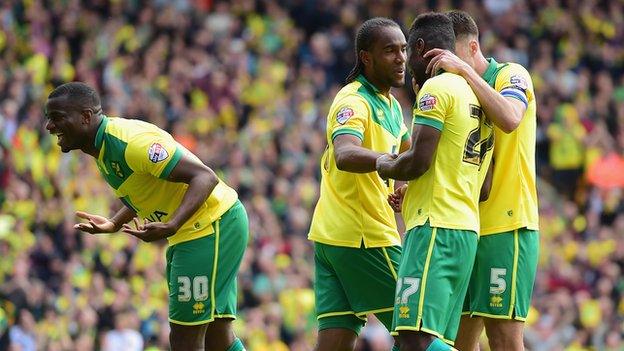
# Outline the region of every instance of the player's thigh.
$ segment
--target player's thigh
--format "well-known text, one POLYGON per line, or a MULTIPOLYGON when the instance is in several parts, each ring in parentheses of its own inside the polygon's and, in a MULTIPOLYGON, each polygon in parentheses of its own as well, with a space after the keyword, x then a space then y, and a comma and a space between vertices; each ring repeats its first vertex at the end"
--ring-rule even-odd
POLYGON ((427 224, 414 228, 406 233, 403 256, 399 270, 396 301, 394 312, 394 330, 399 331, 421 331, 436 336, 449 343, 455 338, 476 249, 477 241, 476 233, 468 231, 452 230, 441 228, 432 228, 427 224))
POLYGON ((539 250, 539 232, 521 229, 508 232, 482 236, 479 241, 475 266, 468 294, 470 298, 470 311, 473 315, 497 319, 513 319, 521 321, 525 320, 529 310, 533 286, 535 280, 539 250))
POLYGON ((320 333, 324 330, 337 329, 344 329, 357 336, 365 322, 365 318, 356 317, 356 313, 350 303, 345 290, 331 261, 330 257, 333 253, 332 251, 328 252, 329 245, 318 243, 314 243, 315 257, 315 279, 314 283, 315 301, 315 306, 319 327, 319 346, 325 345, 329 345, 340 340, 336 340, 333 335, 340 332, 332 332, 320 333))
POLYGON ((385 312, 391 312, 393 309, 398 267, 401 255, 401 248, 397 246, 370 248, 348 248, 331 246, 326 248, 327 256, 333 267, 348 299, 349 303, 358 316, 363 317, 369 314, 379 314, 385 312))
POLYGON ((170 246, 167 250, 167 278, 169 290, 169 322, 184 326, 194 326, 209 323, 213 318, 213 305, 215 301, 211 288, 215 280, 214 274, 216 247, 216 235, 212 234, 200 238, 170 246))
POLYGON ((215 239, 217 243, 216 260, 213 268, 215 279, 210 291, 215 295, 214 314, 214 318, 236 319, 237 306, 237 277, 240 266, 249 238, 248 218, 245 209, 240 201, 237 201, 219 220, 215 222, 215 239))

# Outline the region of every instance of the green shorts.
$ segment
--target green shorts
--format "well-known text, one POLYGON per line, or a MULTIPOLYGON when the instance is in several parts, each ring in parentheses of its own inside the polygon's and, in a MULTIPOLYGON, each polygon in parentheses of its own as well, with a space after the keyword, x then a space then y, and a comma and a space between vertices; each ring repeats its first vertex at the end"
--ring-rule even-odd
POLYGON ((460 230, 431 227, 429 222, 411 229, 405 235, 404 251, 399 268, 399 278, 397 283, 393 325, 394 334, 401 331, 421 331, 435 336, 447 343, 453 344, 458 330, 464 299, 468 285, 477 247, 478 235, 473 231, 460 230))
POLYGON ((237 301, 237 286, 236 279, 238 271, 249 238, 248 219, 245 209, 241 202, 237 201, 222 217, 213 223, 215 233, 210 235, 170 246, 167 250, 166 257, 167 263, 166 274, 169 290, 169 322, 184 325, 197 325, 211 322, 216 318, 235 318, 237 301))
POLYGON ((344 328, 353 330, 357 335, 366 321, 366 315, 373 314, 390 330, 392 318, 394 291, 396 284, 398 266, 401 254, 401 248, 397 246, 374 248, 354 248, 329 245, 315 242, 315 295, 317 319, 319 320, 319 330, 334 328, 344 328))
POLYGON ((464 306, 464 314, 500 319, 525 321, 528 313, 536 274, 539 252, 539 232, 523 228, 512 231, 496 234, 481 236, 479 242, 474 266, 464 306))

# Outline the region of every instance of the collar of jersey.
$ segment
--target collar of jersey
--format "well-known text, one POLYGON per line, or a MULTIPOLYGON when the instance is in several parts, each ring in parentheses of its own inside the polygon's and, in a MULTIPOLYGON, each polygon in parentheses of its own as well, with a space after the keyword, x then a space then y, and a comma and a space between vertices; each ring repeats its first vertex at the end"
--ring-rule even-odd
POLYGON ((367 80, 363 74, 361 74, 355 79, 363 85, 367 87, 368 89, 372 90, 375 94, 379 94, 380 92, 380 90, 367 80))
POLYGON ((496 62, 494 58, 488 58, 487 60, 489 63, 487 68, 481 77, 486 81, 490 82, 489 81, 496 72, 497 66, 498 66, 498 62, 496 62))
POLYGON ((97 150, 100 150, 101 147, 103 142, 104 133, 108 122, 108 118, 104 115, 102 115, 102 118, 96 134, 95 140, 95 144, 94 145, 97 150))

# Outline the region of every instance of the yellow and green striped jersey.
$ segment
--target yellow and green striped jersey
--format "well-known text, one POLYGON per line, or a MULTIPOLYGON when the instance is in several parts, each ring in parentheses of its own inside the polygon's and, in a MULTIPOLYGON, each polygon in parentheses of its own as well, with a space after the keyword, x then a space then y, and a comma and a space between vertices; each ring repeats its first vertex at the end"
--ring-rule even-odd
POLYGON ((364 76, 360 75, 355 81, 342 88, 333 101, 328 115, 326 135, 328 146, 321 159, 321 182, 320 197, 314 212, 309 235, 310 240, 330 245, 350 247, 379 247, 400 245, 400 240, 393 211, 387 202, 387 196, 394 191, 394 181, 383 181, 377 172, 361 173, 352 173, 338 170, 335 161, 333 141, 338 135, 347 134, 353 135, 362 140, 362 147, 381 153, 398 153, 402 141, 410 137, 404 122, 401 108, 397 100, 391 94, 389 99, 380 93, 364 76))
MULTIPOLYGON (((167 181, 168 176, 184 154, 201 163, 197 157, 174 140, 170 134, 149 123, 138 120, 119 118, 111 118, 104 116, 96 134, 95 146, 99 151, 97 165, 102 176, 125 205, 135 210, 139 216, 151 221, 166 222, 179 206, 188 187, 188 184, 167 181)), ((213 233, 212 224, 235 203, 238 197, 236 191, 219 179, 219 183, 197 212, 183 225, 176 234, 168 238, 170 245, 202 237, 213 233)))
POLYGON ((526 111, 520 124, 516 130, 508 134, 498 128, 494 127, 495 143, 493 154, 495 162, 491 191, 488 200, 480 204, 481 235, 500 233, 526 227, 531 230, 538 230, 538 205, 536 185, 535 154, 536 128, 536 103, 532 80, 526 69, 520 65, 513 63, 498 64, 494 59, 489 59, 489 65, 483 77, 489 84, 503 96, 517 99, 526 105, 526 111))
POLYGON ((489 139, 492 133, 491 125, 487 122, 476 96, 468 84, 461 76, 449 73, 443 73, 427 80, 418 93, 417 103, 414 109, 414 123, 431 126, 441 131, 439 142, 429 169, 420 177, 409 182, 402 209, 407 230, 422 225, 429 221, 431 226, 450 229, 469 230, 479 233, 479 220, 478 205, 481 186, 491 158, 487 155, 489 139))

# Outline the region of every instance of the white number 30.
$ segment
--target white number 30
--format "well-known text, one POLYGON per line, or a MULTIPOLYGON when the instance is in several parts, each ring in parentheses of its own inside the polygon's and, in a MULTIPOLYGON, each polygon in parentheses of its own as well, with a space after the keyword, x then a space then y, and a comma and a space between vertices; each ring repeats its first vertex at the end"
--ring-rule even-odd
POLYGON ((205 301, 208 297, 208 280, 207 276, 197 276, 193 278, 192 285, 191 280, 188 276, 179 276, 177 280, 179 287, 178 301, 183 302, 188 302, 193 297, 195 301, 205 301))

